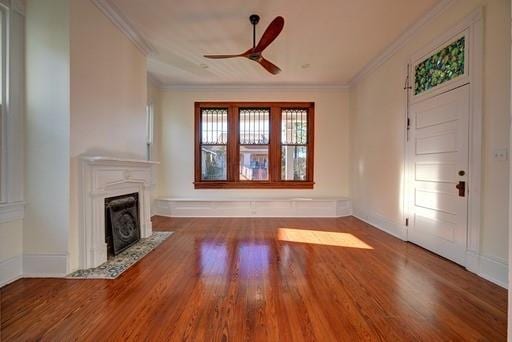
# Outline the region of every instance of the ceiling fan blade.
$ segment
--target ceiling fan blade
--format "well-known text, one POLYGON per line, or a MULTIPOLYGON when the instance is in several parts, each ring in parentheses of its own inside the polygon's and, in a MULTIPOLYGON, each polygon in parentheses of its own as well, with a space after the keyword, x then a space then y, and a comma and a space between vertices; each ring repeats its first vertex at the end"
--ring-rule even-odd
POLYGON ((282 30, 284 26, 284 17, 278 16, 271 22, 263 34, 260 40, 256 46, 253 50, 253 52, 261 52, 269 45, 275 40, 282 30))
POLYGON ((266 59, 262 57, 261 59, 257 61, 261 66, 271 73, 275 75, 279 73, 280 73, 281 69, 266 59))
POLYGON ((220 59, 231 58, 240 57, 244 57, 244 54, 237 54, 235 55, 204 55, 205 58, 214 59, 220 59))

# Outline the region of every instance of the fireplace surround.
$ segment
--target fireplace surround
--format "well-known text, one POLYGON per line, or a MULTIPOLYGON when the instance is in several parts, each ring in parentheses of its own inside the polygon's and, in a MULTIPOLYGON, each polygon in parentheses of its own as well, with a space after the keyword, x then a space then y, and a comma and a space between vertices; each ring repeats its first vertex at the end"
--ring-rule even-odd
POLYGON ((149 237, 152 233, 152 229, 150 217, 151 190, 152 186, 152 166, 159 163, 153 161, 126 159, 98 156, 84 156, 79 159, 81 164, 80 171, 80 218, 79 241, 79 268, 84 269, 96 267, 107 261, 108 255, 105 239, 105 199, 113 197, 136 193, 138 197, 138 214, 140 225, 140 238, 149 237))

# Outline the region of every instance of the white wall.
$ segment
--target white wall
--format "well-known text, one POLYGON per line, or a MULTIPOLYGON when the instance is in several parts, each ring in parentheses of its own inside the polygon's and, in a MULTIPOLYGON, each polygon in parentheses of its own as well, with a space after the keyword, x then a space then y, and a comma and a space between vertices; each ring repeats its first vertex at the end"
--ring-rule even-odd
POLYGON ((404 155, 404 117, 405 113, 403 88, 404 82, 404 68, 410 56, 452 27, 480 5, 485 5, 484 43, 485 47, 484 66, 483 161, 481 253, 499 263, 506 263, 507 253, 508 163, 494 160, 492 155, 493 149, 507 147, 509 140, 510 68, 510 1, 502 0, 479 1, 475 0, 459 0, 423 28, 411 40, 386 62, 359 82, 351 91, 350 103, 352 147, 352 196, 355 207, 378 216, 394 224, 402 226, 401 196, 404 155))
POLYGON ((348 93, 340 90, 326 89, 322 90, 314 89, 295 90, 291 89, 234 89, 230 90, 224 89, 211 90, 201 89, 164 90, 161 97, 160 152, 160 162, 157 194, 161 197, 192 198, 246 198, 306 196, 324 197, 349 196, 349 160, 348 93), (193 185, 194 177, 194 101, 315 101, 315 185, 313 190, 195 190, 193 185))
POLYGON ((0 224, 0 286, 14 280, 22 274, 23 235, 23 220, 16 220, 0 224))
POLYGON ((16 220, 11 222, 1 223, 0 226, 0 262, 16 256, 21 256, 23 247, 22 235, 23 227, 23 220, 16 220))
POLYGON ((70 125, 70 145, 71 163, 70 178, 71 200, 71 213, 69 247, 70 257, 70 270, 76 269, 78 261, 78 196, 79 156, 83 154, 103 155, 139 159, 144 159, 146 151, 146 116, 145 111, 147 95, 146 60, 141 51, 90 1, 72 0, 70 8, 70 59, 70 95, 71 116, 70 125))
MULTIPOLYGON (((509 256, 508 261, 509 261, 508 268, 508 278, 509 284, 512 284, 512 253, 510 253, 512 246, 512 182, 509 182, 509 207, 508 214, 509 212, 508 230, 509 234, 508 243, 509 256)), ((508 341, 512 340, 512 286, 509 286, 508 297, 508 330, 507 328, 508 341)), ((512 95, 509 110, 509 117, 512 124, 512 95)), ((510 16, 509 19, 510 27, 512 33, 512 7, 509 12, 510 16)), ((512 167, 510 167, 512 164, 512 160, 509 160, 509 180, 512 176, 512 167)), ((509 151, 512 151, 512 135, 509 139, 509 151)), ((511 96, 512 94, 512 74, 511 72, 510 76, 511 96)), ((511 54, 510 64, 512 70, 512 52, 511 54)), ((512 37, 510 37, 511 47, 512 51, 512 37)), ((512 129, 512 125, 509 123, 509 129, 512 129)))
POLYGON ((77 0, 52 0, 46 1, 32 0, 27 2, 27 143, 26 147, 27 171, 27 207, 24 228, 24 272, 34 274, 64 274, 77 268, 78 260, 78 155, 88 154, 145 159, 145 138, 146 119, 145 110, 147 96, 146 81, 146 58, 123 33, 89 1, 77 0))
POLYGON ((59 263, 55 268, 56 273, 66 273, 65 261, 67 252, 69 219, 69 48, 69 3, 65 0, 52 0, 48 1, 28 0, 26 8, 26 136, 25 146, 26 166, 26 206, 23 237, 23 250, 28 257, 24 259, 24 266, 31 270, 33 265, 45 260, 57 258, 59 263))

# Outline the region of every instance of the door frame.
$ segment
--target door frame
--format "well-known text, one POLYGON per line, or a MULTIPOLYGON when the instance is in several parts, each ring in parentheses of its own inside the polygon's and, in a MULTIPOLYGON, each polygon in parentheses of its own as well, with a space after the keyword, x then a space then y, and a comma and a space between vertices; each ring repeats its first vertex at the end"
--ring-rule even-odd
POLYGON ((404 95, 405 110, 404 159, 403 211, 404 215, 403 222, 410 222, 409 197, 412 172, 412 167, 408 157, 411 146, 408 136, 407 120, 409 116, 410 105, 446 92, 466 84, 470 86, 469 119, 469 140, 468 199, 468 222, 466 244, 466 253, 464 266, 469 270, 475 273, 479 273, 480 238, 481 224, 482 140, 483 98, 482 88, 483 84, 483 7, 479 7, 464 18, 456 25, 435 39, 429 44, 410 56, 404 69, 404 77, 413 82, 408 83, 414 85, 414 66, 418 63, 452 42, 464 36, 467 48, 465 58, 468 62, 465 66, 464 75, 451 80, 421 94, 414 96, 411 90, 406 88, 404 95))

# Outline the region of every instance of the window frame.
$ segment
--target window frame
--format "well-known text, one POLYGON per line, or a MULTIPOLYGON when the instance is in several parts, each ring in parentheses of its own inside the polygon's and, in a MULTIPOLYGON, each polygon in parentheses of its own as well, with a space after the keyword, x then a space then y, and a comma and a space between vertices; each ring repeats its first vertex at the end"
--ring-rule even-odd
POLYGON ((8 169, 8 158, 7 160, 8 150, 8 124, 7 120, 8 116, 8 107, 7 88, 9 85, 9 75, 8 71, 9 55, 9 39, 8 35, 9 29, 9 15, 10 7, 0 1, 0 24, 1 28, 0 39, 0 65, 1 71, 0 112, 0 204, 4 204, 8 202, 8 181, 7 177, 8 169))
POLYGON ((231 102, 195 102, 195 132, 194 185, 195 189, 313 189, 314 185, 314 123, 315 107, 314 102, 231 102), (270 108, 269 139, 269 180, 245 181, 239 179, 239 167, 240 145, 239 124, 240 109, 252 109, 255 108, 270 108), (228 127, 227 146, 227 181, 201 180, 201 112, 202 108, 227 108, 228 112, 227 123, 228 127), (307 151, 306 180, 302 181, 281 179, 281 153, 282 148, 281 133, 281 114, 283 109, 307 109, 307 151))

